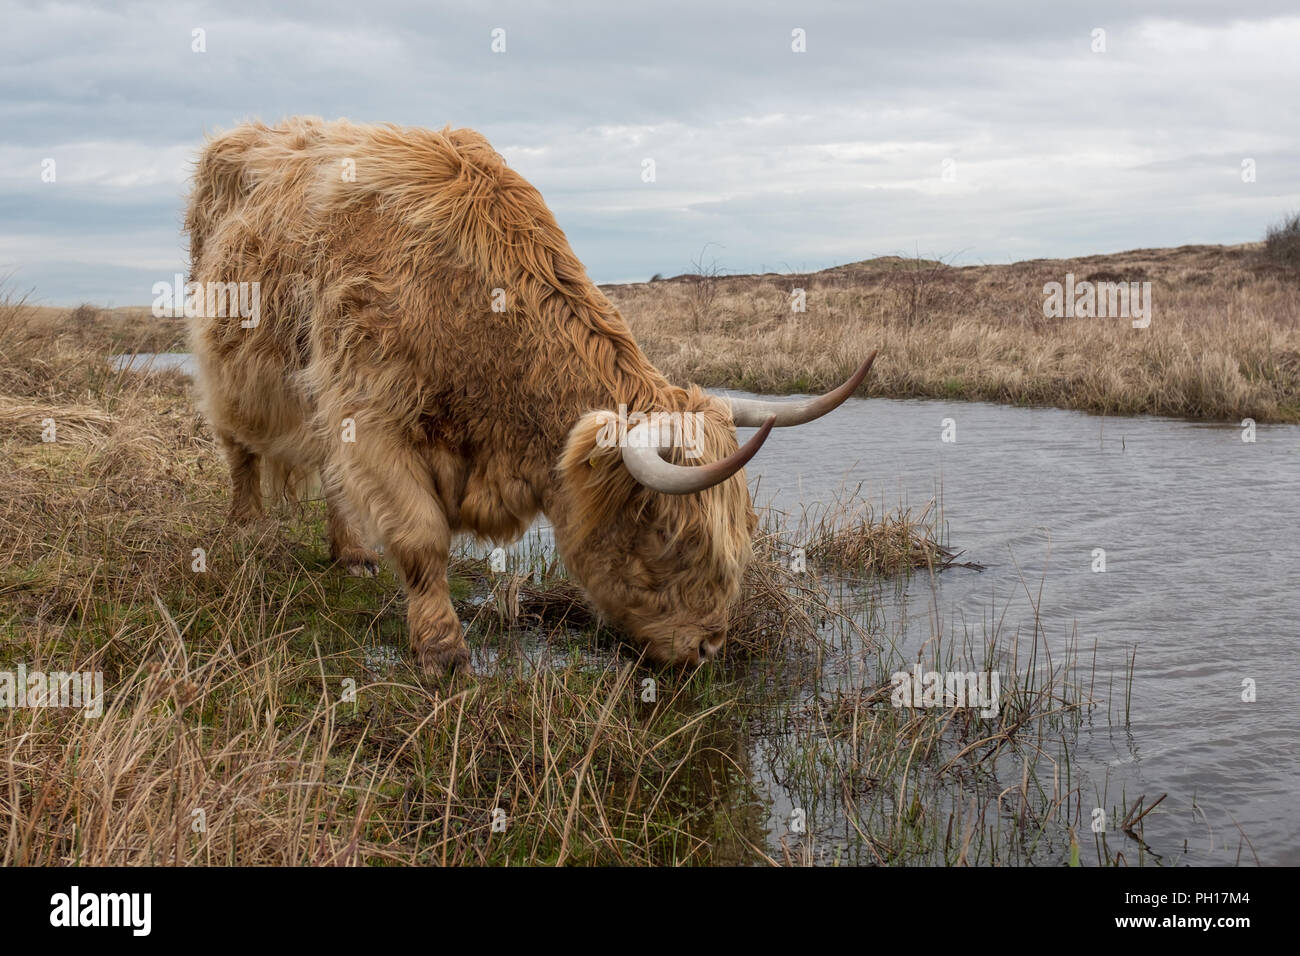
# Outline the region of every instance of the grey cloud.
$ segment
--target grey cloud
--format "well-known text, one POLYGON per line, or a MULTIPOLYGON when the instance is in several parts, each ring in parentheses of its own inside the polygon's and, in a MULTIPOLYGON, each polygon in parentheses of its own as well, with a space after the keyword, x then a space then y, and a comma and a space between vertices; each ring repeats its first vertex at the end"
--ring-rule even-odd
POLYGON ((446 124, 478 127, 541 190, 595 278, 602 281, 684 270, 706 240, 722 245, 718 258, 735 272, 777 267, 813 268, 887 252, 930 251, 973 262, 1080 253, 1167 243, 1250 240, 1300 198, 1295 56, 1300 19, 1289 1, 1226 6, 1218 2, 1048 4, 935 2, 901 5, 838 3, 365 3, 343 0, 268 8, 263 2, 82 4, 0 2, 0 272, 15 270, 49 302, 91 298, 139 301, 140 274, 185 266, 180 226, 184 157, 198 150, 205 131, 298 113, 438 127, 446 124), (66 155, 57 185, 39 182, 39 161, 66 155), (1257 159, 1259 182, 1244 185, 1237 171, 1242 157, 1257 159), (489 52, 492 28, 507 29, 507 54, 489 52), (807 30, 808 53, 790 53, 790 30, 807 30), (658 166, 654 185, 640 182, 640 161, 649 156, 658 166), (206 29, 207 53, 190 52, 191 29, 206 29), (1107 53, 1090 53, 1090 33, 1107 30, 1107 53), (957 182, 940 184, 940 162, 955 159, 957 182), (110 242, 116 271, 92 249, 110 242))

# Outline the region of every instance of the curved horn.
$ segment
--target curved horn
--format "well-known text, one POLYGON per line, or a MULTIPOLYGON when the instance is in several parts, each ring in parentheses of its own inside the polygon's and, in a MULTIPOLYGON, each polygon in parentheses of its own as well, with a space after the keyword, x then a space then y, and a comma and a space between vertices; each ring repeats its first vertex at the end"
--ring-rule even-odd
POLYGON ((841 386, 819 397, 789 402, 736 398, 730 399, 734 422, 739 427, 754 427, 774 416, 776 428, 801 425, 816 419, 833 410, 851 396, 868 374, 877 355, 877 350, 873 350, 856 372, 841 386))
POLYGON ((648 423, 637 425, 628 434, 622 449, 622 458, 628 470, 640 483, 653 490, 668 494, 689 494, 701 491, 725 481, 741 469, 763 445, 776 421, 775 416, 769 416, 760 429, 746 443, 724 459, 706 465, 694 466, 677 465, 664 460, 661 449, 643 440, 633 441, 632 436, 640 429, 651 428, 648 423))

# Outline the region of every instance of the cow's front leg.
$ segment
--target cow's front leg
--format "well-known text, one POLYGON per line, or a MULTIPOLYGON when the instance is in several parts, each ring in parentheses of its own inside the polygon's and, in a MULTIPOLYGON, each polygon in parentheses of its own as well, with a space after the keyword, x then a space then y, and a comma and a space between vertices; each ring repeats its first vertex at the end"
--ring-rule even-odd
POLYGON ((331 560, 345 567, 349 574, 356 576, 373 576, 378 570, 380 556, 365 545, 357 528, 343 507, 342 492, 336 489, 325 489, 327 515, 327 537, 331 560))
POLYGON ((436 555, 423 554, 403 550, 393 555, 407 583, 408 595, 408 622, 412 649, 423 671, 432 675, 469 667, 470 655, 460 620, 451 602, 446 572, 447 554, 443 551, 436 555))
POLYGON ((353 513, 364 516, 380 537, 386 555, 403 578, 408 596, 408 620, 412 650, 424 671, 430 675, 468 666, 470 657, 460 621, 452 605, 447 575, 451 534, 445 511, 437 494, 424 457, 417 450, 374 423, 367 423, 357 416, 354 442, 343 445, 327 472, 326 486, 341 488, 353 513))

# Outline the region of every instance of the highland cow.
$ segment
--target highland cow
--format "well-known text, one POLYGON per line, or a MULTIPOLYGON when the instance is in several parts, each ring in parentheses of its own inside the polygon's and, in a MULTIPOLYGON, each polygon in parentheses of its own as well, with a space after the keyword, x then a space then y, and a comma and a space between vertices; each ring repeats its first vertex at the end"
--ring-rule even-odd
POLYGON ((499 543, 514 540, 543 512, 552 524, 560 555, 596 607, 659 662, 697 662, 718 652, 747 567, 756 520, 742 469, 774 427, 808 422, 843 401, 866 376, 870 359, 842 386, 822 398, 791 402, 733 401, 670 384, 643 355, 619 313, 586 274, 538 192, 473 131, 411 129, 297 118, 272 127, 249 123, 210 140, 200 156, 186 216, 193 283, 257 283, 261 311, 255 322, 214 314, 190 318, 201 407, 229 461, 236 521, 261 513, 263 469, 280 482, 318 471, 326 501, 329 554, 355 574, 374 571, 380 546, 406 585, 411 646, 427 673, 467 664, 470 655, 445 577, 452 535, 462 530, 499 543), (644 423, 608 442, 616 408, 691 419, 691 448, 684 448, 683 429, 652 430, 644 423), (736 426, 763 426, 743 447, 737 447, 736 426))

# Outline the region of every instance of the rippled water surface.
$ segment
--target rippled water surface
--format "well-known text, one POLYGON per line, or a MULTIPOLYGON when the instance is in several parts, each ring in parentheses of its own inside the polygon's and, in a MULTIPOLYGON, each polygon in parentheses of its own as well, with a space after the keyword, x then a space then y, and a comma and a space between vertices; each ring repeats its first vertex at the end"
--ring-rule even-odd
POLYGON ((1232 863, 1243 831, 1264 863, 1300 864, 1300 723, 1291 694, 1300 684, 1300 426, 1258 426, 1253 443, 1242 442, 1243 429, 1154 418, 1105 418, 1067 411, 931 401, 852 400, 827 419, 776 433, 748 468, 760 498, 795 513, 856 485, 887 507, 903 502, 918 510, 938 494, 951 545, 987 568, 983 573, 958 568, 912 578, 902 597, 884 607, 885 631, 904 648, 913 648, 939 625, 951 633, 980 632, 990 615, 1032 633, 1033 602, 1038 604, 1047 640, 1062 654, 1073 633, 1087 667, 1096 648, 1095 695, 1106 698, 1109 675, 1116 675, 1110 698, 1121 698, 1125 660, 1136 651, 1129 727, 1101 720, 1084 727, 1074 758, 1096 792, 1178 796, 1178 804, 1199 807, 1194 828, 1186 814, 1154 814, 1145 821, 1147 841, 1170 862, 1232 863), (1242 702, 1244 680, 1255 681, 1256 701, 1242 702), (945 418, 953 420, 956 441, 941 441, 945 418), (1092 571, 1097 548, 1105 550, 1105 573, 1092 571))

